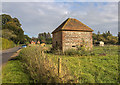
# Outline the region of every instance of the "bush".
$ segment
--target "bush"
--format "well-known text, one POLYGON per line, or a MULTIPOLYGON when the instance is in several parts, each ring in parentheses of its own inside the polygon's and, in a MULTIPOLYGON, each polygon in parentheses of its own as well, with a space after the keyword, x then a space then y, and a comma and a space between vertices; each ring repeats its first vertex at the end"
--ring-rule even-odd
POLYGON ((42 49, 42 47, 38 46, 33 46, 25 48, 21 51, 20 56, 22 59, 21 59, 24 64, 26 68, 29 72, 31 76, 34 81, 34 83, 55 83, 55 82, 59 83, 60 81, 59 77, 58 79, 57 69, 54 63, 49 57, 46 57, 42 49))
POLYGON ((50 53, 58 55, 62 55, 75 56, 95 56, 96 54, 95 50, 87 48, 88 47, 82 46, 84 47, 77 47, 77 49, 69 49, 63 52, 61 51, 63 50, 61 50, 57 47, 52 48, 48 51, 47 49, 46 53, 50 53))
POLYGON ((69 55, 70 56, 75 55, 79 55, 79 51, 74 49, 69 49, 65 51, 64 54, 65 55, 69 55))
MULTIPOLYGON (((71 78, 71 76, 67 68, 66 67, 62 67, 61 70, 61 76, 58 75, 58 61, 56 63, 55 61, 54 61, 51 56, 46 55, 44 52, 44 48, 43 48, 40 46, 30 46, 32 47, 28 47, 21 50, 20 54, 21 60, 26 68, 29 72, 31 76, 34 81, 34 83, 61 83, 65 82, 67 83, 71 78), (65 70, 62 70, 63 69, 65 70)), ((58 59, 57 57, 57 61, 58 59)))
POLYGON ((15 43, 13 41, 3 38, 2 39, 2 50, 10 48, 15 47, 15 43))
POLYGON ((62 53, 63 55, 62 50, 61 51, 59 47, 53 47, 55 48, 51 48, 48 52, 47 50, 47 53, 52 53, 58 55, 62 55, 62 53))
POLYGON ((64 55, 74 56, 72 55, 85 56, 94 55, 94 52, 92 50, 88 50, 84 47, 79 47, 76 49, 69 49, 64 52, 64 55))

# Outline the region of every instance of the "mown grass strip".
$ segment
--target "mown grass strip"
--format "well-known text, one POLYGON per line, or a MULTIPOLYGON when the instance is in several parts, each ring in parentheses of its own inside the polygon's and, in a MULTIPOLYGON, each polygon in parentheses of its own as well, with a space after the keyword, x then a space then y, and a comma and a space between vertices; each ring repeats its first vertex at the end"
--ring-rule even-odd
POLYGON ((30 76, 26 70, 24 69, 23 68, 23 64, 19 59, 18 57, 20 56, 17 57, 12 59, 13 60, 8 61, 8 62, 4 67, 3 65, 2 74, 2 81, 3 85, 5 83, 32 83, 33 81, 30 77, 30 76))

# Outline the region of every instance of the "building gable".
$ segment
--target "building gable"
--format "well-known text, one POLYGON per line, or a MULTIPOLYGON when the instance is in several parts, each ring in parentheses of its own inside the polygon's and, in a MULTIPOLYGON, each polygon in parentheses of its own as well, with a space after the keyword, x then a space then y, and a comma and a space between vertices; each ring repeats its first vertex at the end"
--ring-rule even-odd
POLYGON ((60 31, 87 31, 92 32, 93 30, 89 27, 78 20, 77 19, 69 18, 66 20, 51 33, 54 33, 60 31))

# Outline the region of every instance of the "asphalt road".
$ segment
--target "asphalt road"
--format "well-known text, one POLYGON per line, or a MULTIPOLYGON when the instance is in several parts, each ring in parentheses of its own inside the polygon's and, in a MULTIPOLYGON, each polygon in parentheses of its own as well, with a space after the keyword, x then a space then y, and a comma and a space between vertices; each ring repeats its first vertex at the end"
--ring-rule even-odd
POLYGON ((19 47, 16 47, 12 48, 2 51, 2 64, 6 63, 11 57, 14 53, 20 49, 21 49, 20 45, 19 47))

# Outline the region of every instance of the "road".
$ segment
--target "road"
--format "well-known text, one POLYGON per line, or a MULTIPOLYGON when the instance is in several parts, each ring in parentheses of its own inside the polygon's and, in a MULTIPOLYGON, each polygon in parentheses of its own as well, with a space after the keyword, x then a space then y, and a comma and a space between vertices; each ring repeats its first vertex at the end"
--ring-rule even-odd
POLYGON ((20 45, 19 47, 16 47, 12 48, 2 51, 2 64, 6 63, 11 57, 14 53, 20 49, 21 49, 20 45))

